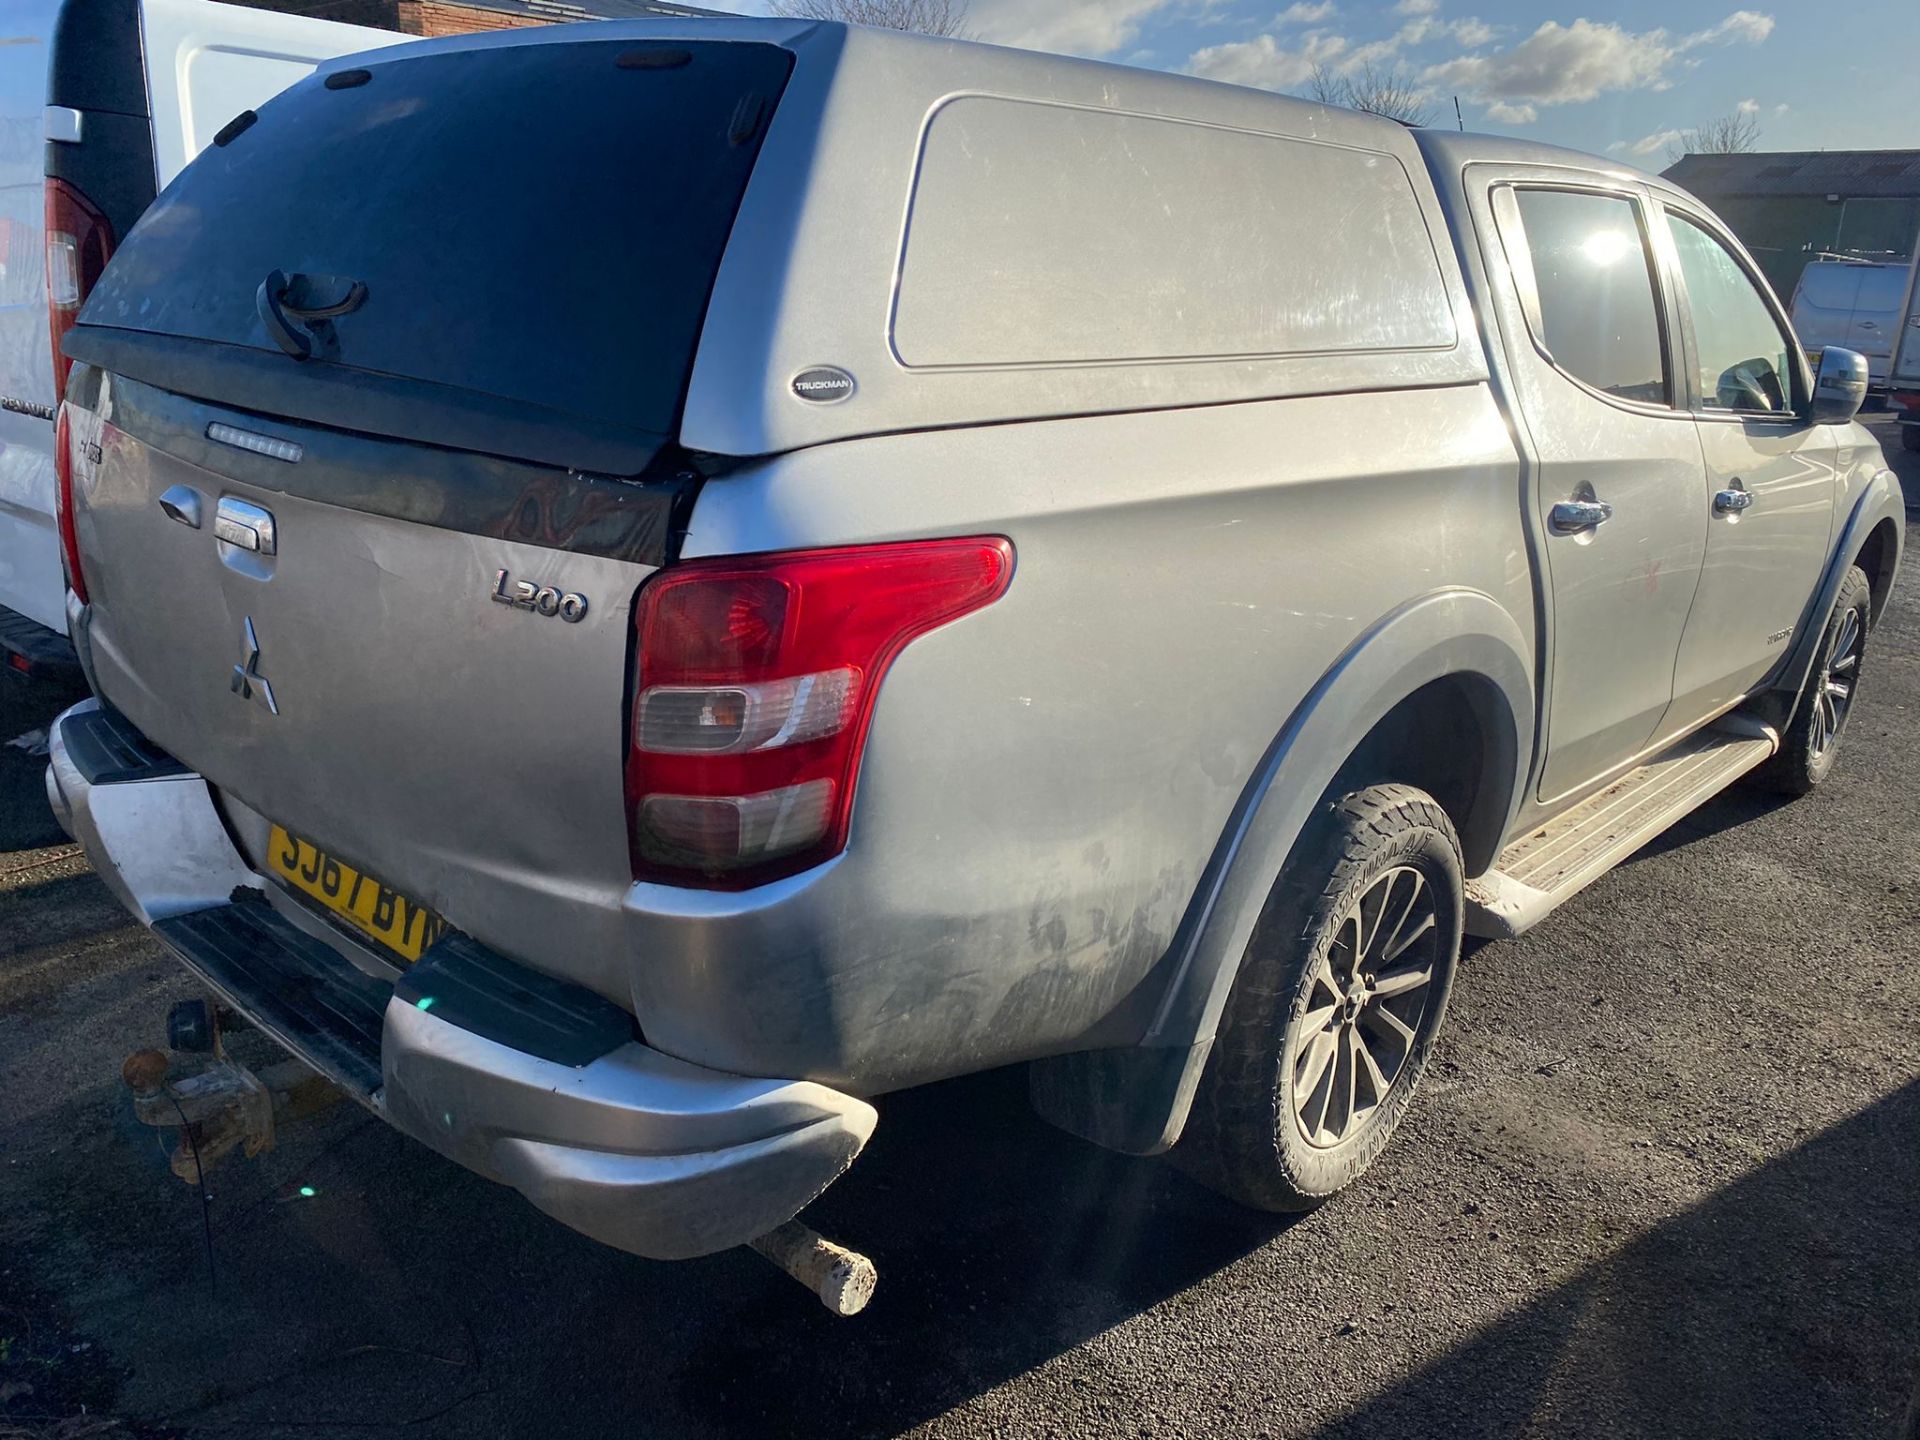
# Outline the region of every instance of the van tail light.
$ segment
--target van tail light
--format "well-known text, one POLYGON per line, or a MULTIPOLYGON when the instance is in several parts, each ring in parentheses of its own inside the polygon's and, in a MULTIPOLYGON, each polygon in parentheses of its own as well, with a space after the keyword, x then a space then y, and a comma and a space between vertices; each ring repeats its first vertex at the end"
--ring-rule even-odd
POLYGON ((90 601, 82 569, 75 524, 73 437, 69 406, 61 400, 56 412, 54 454, 56 484, 56 521, 65 564, 67 585, 84 605, 90 601))
POLYGON ((736 890, 811 867, 845 849, 860 759, 877 694, 892 661, 911 640, 999 599, 1011 581, 1014 555, 1009 541, 983 536, 687 562, 662 571, 643 584, 636 609, 637 685, 625 779, 635 878, 736 890))
POLYGON ((115 238, 107 218, 76 188, 63 180, 48 178, 45 183, 46 282, 56 402, 64 394, 71 363, 61 352, 61 344, 115 249, 115 238))
POLYGON ((56 414, 54 452, 56 483, 56 520, 65 563, 68 586, 84 605, 89 599, 82 571, 74 522, 72 430, 67 403, 59 402, 56 414))

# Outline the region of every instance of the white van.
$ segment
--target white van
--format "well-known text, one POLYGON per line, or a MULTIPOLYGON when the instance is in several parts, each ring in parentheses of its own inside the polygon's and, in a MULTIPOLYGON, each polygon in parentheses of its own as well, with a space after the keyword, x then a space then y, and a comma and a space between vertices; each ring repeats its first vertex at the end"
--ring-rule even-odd
POLYGON ((395 33, 199 0, 19 0, 0 19, 0 662, 23 674, 79 674, 66 633, 60 549, 56 526, 52 418, 67 368, 55 350, 113 249, 157 195, 226 123, 307 75, 319 60, 407 39, 395 33))
POLYGON ((1870 391, 1881 391, 1887 387, 1890 360, 1909 269, 1906 263, 1873 262, 1843 258, 1826 258, 1807 264, 1792 297, 1791 319, 1801 343, 1811 354, 1831 344, 1856 351, 1868 358, 1870 391))

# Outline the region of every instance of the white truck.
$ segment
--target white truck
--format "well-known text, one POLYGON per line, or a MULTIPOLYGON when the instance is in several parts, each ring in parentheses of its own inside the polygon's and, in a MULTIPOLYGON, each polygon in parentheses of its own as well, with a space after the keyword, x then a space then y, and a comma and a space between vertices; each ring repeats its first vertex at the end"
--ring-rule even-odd
POLYGON ((0 15, 0 664, 19 674, 80 677, 67 635, 59 541, 55 524, 54 415, 69 368, 57 349, 107 260, 141 214, 228 121, 306 76, 320 60, 407 39, 397 33, 199 0, 25 0, 0 15))
POLYGON ((1903 448, 1909 451, 1920 451, 1920 244, 1910 266, 1890 363, 1888 385, 1889 403, 1900 415, 1900 430, 1903 448))

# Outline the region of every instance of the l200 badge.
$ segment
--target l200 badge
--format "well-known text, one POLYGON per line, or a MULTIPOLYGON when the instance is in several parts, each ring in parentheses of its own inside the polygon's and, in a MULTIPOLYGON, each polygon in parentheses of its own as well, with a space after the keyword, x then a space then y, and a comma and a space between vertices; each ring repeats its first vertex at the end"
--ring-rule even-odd
POLYGON ((587 597, 577 592, 563 592, 553 586, 538 586, 526 581, 512 582, 507 570, 497 570, 495 586, 489 597, 495 602, 533 611, 543 616, 558 616, 568 622, 577 623, 585 617, 589 607, 587 597))

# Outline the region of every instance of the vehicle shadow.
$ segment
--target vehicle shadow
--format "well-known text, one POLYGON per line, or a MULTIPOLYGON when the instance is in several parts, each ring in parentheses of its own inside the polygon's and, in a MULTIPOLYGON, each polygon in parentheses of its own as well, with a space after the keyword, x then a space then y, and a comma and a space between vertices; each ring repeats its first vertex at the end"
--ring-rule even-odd
MULTIPOLYGON (((881 1273, 879 1296, 864 1315, 840 1320, 745 1249, 667 1265, 609 1251, 541 1216, 516 1195, 432 1156, 348 1105, 324 1116, 262 1163, 219 1172, 211 1218, 219 1295, 209 1296, 197 1209, 132 1122, 108 1158, 115 1173, 63 1179, 50 1162, 42 1193, 112 1194, 58 1219, 88 1273, 128 1269, 115 1300, 64 1321, 75 1344, 98 1342, 134 1367, 113 1412, 164 1433, 304 1434, 316 1425, 409 1435, 892 1436, 915 1428, 1175 1297, 1275 1239, 1293 1220, 1243 1211, 1159 1162, 1116 1156, 1052 1130, 1027 1109, 1023 1071, 1017 1067, 885 1097, 881 1127, 857 1166, 805 1214, 824 1234, 871 1254, 881 1273)), ((63 1270, 59 1246, 42 1246, 31 1269, 63 1270)))
POLYGON ((1319 1432, 1320 1440, 1427 1434, 1507 1436, 1589 1434, 1596 1414, 1607 1415, 1607 1434, 1796 1440, 1815 1435, 1887 1436, 1901 1433, 1920 1351, 1920 1082, 1913 1082, 1587 1269, 1574 1281, 1511 1313, 1438 1361, 1319 1432))

